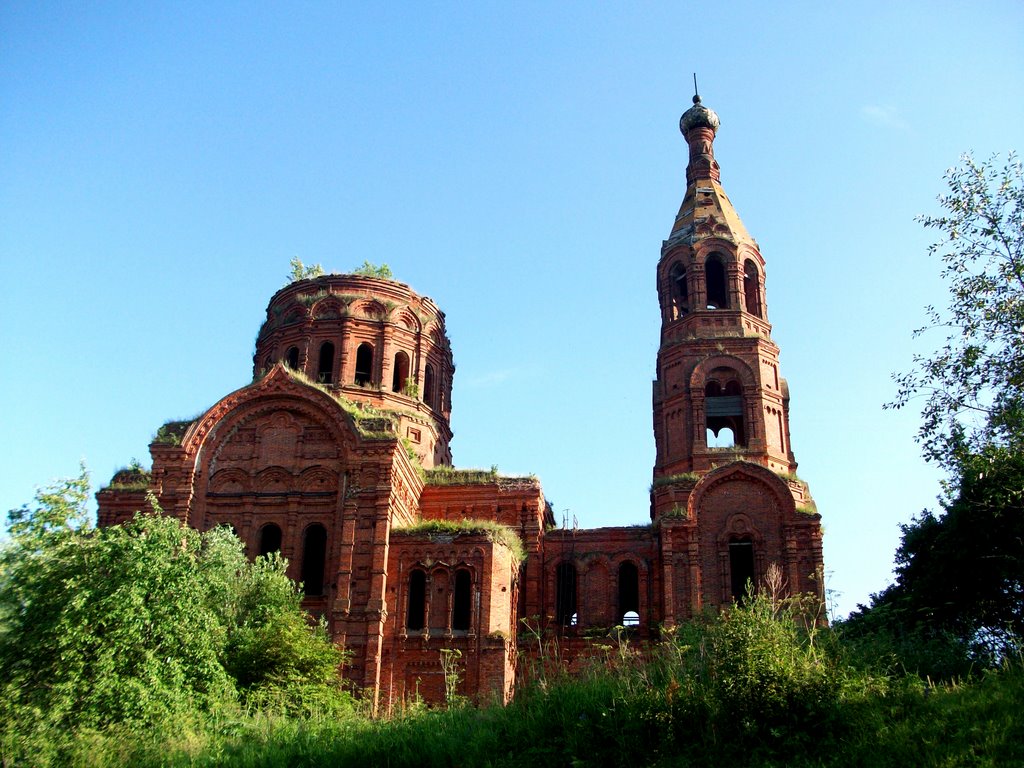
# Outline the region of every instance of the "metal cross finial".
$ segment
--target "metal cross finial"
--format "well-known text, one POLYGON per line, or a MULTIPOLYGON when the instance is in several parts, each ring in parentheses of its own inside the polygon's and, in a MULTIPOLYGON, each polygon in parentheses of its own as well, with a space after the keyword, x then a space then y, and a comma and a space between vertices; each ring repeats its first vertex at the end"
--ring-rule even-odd
POLYGON ((699 104, 701 101, 698 91, 696 73, 693 73, 694 85, 694 95, 692 100, 694 104, 699 104))

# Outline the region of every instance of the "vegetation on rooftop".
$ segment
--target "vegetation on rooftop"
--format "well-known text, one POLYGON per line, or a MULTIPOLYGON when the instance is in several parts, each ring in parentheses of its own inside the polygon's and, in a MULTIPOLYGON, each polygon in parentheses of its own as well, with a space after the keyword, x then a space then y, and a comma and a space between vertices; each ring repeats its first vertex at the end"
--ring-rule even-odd
POLYGON ((424 536, 429 538, 448 537, 463 535, 484 535, 493 543, 502 545, 509 549, 516 563, 522 563, 526 558, 526 551, 518 534, 509 527, 491 520, 479 519, 464 519, 462 520, 424 520, 409 526, 398 527, 391 529, 395 533, 414 536, 424 536))
POLYGON ((694 472, 687 472, 685 473, 680 473, 669 476, 663 476, 654 479, 649 490, 653 490, 657 488, 669 485, 695 483, 701 479, 701 474, 694 472))
POLYGON ((364 260, 363 264, 352 271, 353 275, 383 279, 393 279, 392 271, 387 263, 382 263, 379 265, 374 264, 368 260, 364 260))
POLYGON ((499 475, 496 464, 489 469, 459 469, 449 466, 442 465, 425 471, 425 482, 429 485, 459 485, 488 484, 497 482, 499 475))
POLYGON ((355 402, 334 391, 325 385, 312 379, 301 371, 294 370, 286 366, 285 369, 289 376, 324 393, 341 406, 353 419, 357 428, 362 436, 373 438, 394 438, 397 434, 398 415, 402 412, 420 419, 415 412, 396 409, 382 409, 367 403, 355 402))
POLYGON ((128 491, 148 491, 152 481, 152 472, 141 466, 137 459, 133 459, 129 465, 121 468, 115 472, 110 484, 106 488, 107 490, 128 491))
POLYGON ((159 427, 152 441, 154 443, 164 445, 171 445, 176 446, 181 445, 183 438, 188 429, 199 417, 193 417, 192 419, 180 420, 173 420, 166 423, 159 427))
POLYGON ((321 264, 315 264, 307 266, 296 256, 289 261, 290 269, 285 286, 298 281, 319 277, 324 275, 324 270, 321 264))

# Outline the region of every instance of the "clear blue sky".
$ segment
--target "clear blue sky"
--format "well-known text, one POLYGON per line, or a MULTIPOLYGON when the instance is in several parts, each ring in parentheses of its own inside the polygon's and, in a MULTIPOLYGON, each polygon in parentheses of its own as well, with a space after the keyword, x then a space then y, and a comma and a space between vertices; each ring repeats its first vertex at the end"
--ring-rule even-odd
POLYGON ((336 272, 379 261, 446 310, 457 367, 453 405, 455 464, 538 474, 554 506, 586 527, 646 522, 652 462, 651 391, 659 329, 654 268, 684 191, 685 146, 676 126, 697 74, 704 101, 722 117, 716 148, 725 188, 767 260, 768 311, 791 390, 793 447, 824 518, 827 566, 836 612, 842 615, 888 583, 900 524, 936 502, 939 475, 918 457, 916 413, 881 410, 894 393, 890 375, 935 340, 910 341, 926 304, 946 301, 915 214, 935 211, 943 173, 967 149, 982 157, 1020 147, 1024 122, 1024 5, 1010 1, 971 3, 490 3, 4 3, 0 8, 0 336, 2 342, 0 510, 18 506, 52 478, 74 474, 84 458, 98 486, 134 457, 149 463, 147 444, 161 422, 194 415, 250 380, 252 347, 269 298, 283 283, 293 255, 336 272))

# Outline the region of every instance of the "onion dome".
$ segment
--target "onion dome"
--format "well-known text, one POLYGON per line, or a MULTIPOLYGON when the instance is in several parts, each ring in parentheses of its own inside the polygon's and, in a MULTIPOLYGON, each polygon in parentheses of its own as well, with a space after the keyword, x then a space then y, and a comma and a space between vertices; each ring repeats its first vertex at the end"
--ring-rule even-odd
POLYGON ((681 116, 679 125, 680 129, 684 136, 693 128, 701 127, 710 128, 713 132, 717 132, 720 122, 718 115, 712 110, 702 105, 700 95, 693 95, 693 102, 694 105, 681 116))

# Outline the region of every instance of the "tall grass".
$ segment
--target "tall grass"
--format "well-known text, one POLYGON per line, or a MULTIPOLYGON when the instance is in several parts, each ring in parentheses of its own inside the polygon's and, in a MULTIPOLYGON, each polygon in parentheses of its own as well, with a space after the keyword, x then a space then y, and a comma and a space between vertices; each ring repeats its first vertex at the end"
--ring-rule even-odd
POLYGON ((884 660, 852 659, 834 632, 818 624, 805 601, 775 600, 770 594, 752 597, 744 607, 694 620, 660 644, 640 649, 613 633, 596 655, 569 672, 557 657, 557 648, 534 637, 550 663, 536 665, 532 677, 509 705, 431 709, 414 705, 392 719, 372 720, 364 714, 294 718, 260 712, 225 714, 202 721, 174 722, 144 734, 113 729, 59 737, 60 745, 3 743, 4 764, 215 766, 492 766, 526 767, 649 766, 991 766, 1024 765, 1024 727, 1020 713, 1024 698, 1024 672, 1020 660, 967 680, 936 684, 886 668, 884 660))

